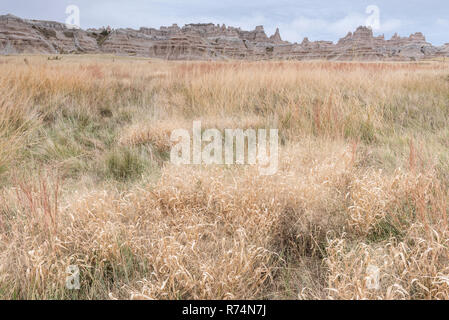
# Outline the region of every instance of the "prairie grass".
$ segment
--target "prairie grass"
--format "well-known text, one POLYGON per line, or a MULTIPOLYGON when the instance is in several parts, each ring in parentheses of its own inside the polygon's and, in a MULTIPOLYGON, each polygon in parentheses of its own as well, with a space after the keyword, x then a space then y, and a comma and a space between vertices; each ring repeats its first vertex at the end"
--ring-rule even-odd
POLYGON ((435 61, 416 63, 261 62, 173 62, 106 56, 65 56, 57 61, 38 56, 10 56, 0 59, 0 299, 449 299, 449 234, 448 225, 449 195, 449 64, 435 61), (261 176, 253 166, 174 166, 169 162, 170 134, 175 128, 191 129, 193 120, 201 120, 203 128, 278 128, 281 142, 279 171, 274 176, 261 176), (68 290, 65 286, 68 265, 80 267, 81 290, 68 290), (369 271, 374 268, 379 271, 379 286, 370 287, 369 271))

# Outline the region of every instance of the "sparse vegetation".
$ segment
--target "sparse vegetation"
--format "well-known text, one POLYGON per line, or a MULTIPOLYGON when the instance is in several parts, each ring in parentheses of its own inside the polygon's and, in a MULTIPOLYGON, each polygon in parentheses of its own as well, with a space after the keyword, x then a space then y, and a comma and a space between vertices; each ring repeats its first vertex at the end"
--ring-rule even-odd
POLYGON ((449 64, 442 62, 398 63, 284 62, 171 62, 104 56, 65 56, 61 62, 42 56, 14 56, 0 59, 0 299, 308 299, 449 299, 449 236, 448 223, 449 197, 449 64), (202 120, 204 128, 278 128, 281 142, 280 169, 275 176, 260 176, 252 166, 196 166, 174 167, 169 161, 170 131, 179 128, 191 129, 193 120, 202 120), (65 286, 67 266, 78 265, 81 271, 81 290, 68 290, 65 286), (379 288, 369 288, 367 278, 370 265, 380 269, 379 288))

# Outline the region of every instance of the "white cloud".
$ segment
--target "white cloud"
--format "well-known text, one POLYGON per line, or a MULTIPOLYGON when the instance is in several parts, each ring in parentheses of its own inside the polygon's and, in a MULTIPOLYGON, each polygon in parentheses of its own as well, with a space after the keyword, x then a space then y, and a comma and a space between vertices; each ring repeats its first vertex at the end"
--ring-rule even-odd
POLYGON ((401 20, 397 19, 388 19, 390 20, 383 21, 381 20, 379 32, 385 32, 398 31, 398 30, 402 25, 403 24, 401 20))
POLYGON ((356 13, 352 13, 343 18, 329 24, 328 29, 333 31, 335 35, 340 36, 347 34, 349 31, 353 31, 358 27, 366 24, 367 15, 364 15, 356 13))
POLYGON ((441 27, 449 27, 449 20, 447 19, 443 19, 439 18, 436 20, 436 24, 441 27))

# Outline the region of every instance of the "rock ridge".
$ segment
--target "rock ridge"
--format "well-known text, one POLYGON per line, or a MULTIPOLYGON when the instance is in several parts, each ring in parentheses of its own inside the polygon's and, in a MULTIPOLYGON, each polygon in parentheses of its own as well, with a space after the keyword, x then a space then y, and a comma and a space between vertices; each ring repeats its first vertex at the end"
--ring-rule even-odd
POLYGON ((100 53, 158 58, 170 60, 221 60, 232 59, 255 60, 280 59, 313 60, 317 59, 328 60, 397 61, 412 61, 449 56, 449 44, 438 47, 427 42, 423 34, 418 32, 406 37, 401 37, 396 34, 387 41, 384 36, 375 36, 370 28, 362 26, 353 32, 350 32, 336 43, 329 41, 309 41, 307 37, 299 44, 282 40, 279 28, 272 36, 267 36, 263 26, 257 26, 253 31, 246 31, 239 28, 209 23, 190 24, 180 27, 176 24, 167 27, 131 29, 114 29, 109 28, 95 29, 70 29, 64 24, 59 22, 23 19, 9 14, 0 16, 0 54, 14 54, 27 53, 31 54, 100 53))

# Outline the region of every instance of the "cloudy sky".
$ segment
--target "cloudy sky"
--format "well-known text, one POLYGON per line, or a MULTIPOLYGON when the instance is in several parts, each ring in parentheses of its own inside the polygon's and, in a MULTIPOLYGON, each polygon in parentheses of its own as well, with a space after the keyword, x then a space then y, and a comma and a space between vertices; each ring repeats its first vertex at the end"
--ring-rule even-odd
POLYGON ((220 1, 204 0, 130 0, 123 1, 99 0, 0 0, 0 14, 10 13, 23 18, 41 19, 65 22, 67 18, 66 9, 67 5, 77 5, 80 10, 80 23, 82 28, 109 26, 116 28, 123 27, 138 28, 142 26, 155 27, 176 23, 183 25, 188 23, 207 22, 237 26, 249 30, 258 25, 264 25, 266 31, 270 36, 279 26, 282 38, 294 42, 301 42, 305 36, 312 40, 335 40, 346 35, 348 31, 353 31, 360 25, 376 22, 377 8, 379 9, 379 24, 373 24, 375 34, 384 34, 389 38, 396 32, 403 36, 419 31, 423 32, 429 41, 437 45, 449 43, 449 1, 445 0, 323 0, 233 0, 220 1), (370 6, 371 10, 366 10, 370 6))

